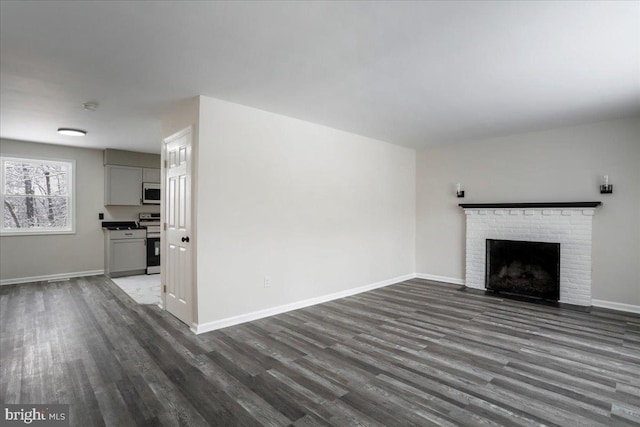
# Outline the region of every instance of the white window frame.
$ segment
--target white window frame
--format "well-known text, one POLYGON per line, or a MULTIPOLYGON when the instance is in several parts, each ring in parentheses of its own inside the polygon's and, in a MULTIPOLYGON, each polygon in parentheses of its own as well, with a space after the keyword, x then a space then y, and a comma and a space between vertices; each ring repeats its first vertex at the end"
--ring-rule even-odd
POLYGON ((4 228, 4 219, 0 220, 0 236, 18 236, 51 235, 76 234, 76 164, 75 160, 69 159, 62 159, 24 155, 10 155, 0 154, 0 206, 4 216, 4 199, 5 195, 4 180, 5 162, 10 161, 14 162, 61 163, 67 164, 70 170, 70 179, 68 195, 69 199, 69 216, 68 227, 64 228, 29 228, 19 229, 15 228, 7 229, 4 228))

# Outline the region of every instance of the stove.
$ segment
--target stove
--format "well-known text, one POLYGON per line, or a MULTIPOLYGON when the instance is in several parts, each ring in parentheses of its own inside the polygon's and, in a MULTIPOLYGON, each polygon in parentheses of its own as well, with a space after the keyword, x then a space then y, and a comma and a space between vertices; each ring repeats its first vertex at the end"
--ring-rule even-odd
POLYGON ((147 252, 147 265, 146 274, 156 274, 160 273, 160 254, 161 242, 160 244, 161 228, 160 213, 139 213, 139 225, 146 228, 147 232, 146 244, 147 252))
POLYGON ((160 237, 160 213, 139 213, 139 220, 138 224, 142 227, 146 227, 147 231, 147 237, 160 237))

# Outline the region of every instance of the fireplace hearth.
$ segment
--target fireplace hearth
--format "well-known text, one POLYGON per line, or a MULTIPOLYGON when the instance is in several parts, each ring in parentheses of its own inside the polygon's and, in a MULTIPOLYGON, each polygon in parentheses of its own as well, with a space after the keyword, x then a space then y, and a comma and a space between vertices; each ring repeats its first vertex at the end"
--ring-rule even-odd
POLYGON ((485 286, 487 290, 510 295, 522 296, 550 301, 558 301, 560 296, 560 243, 554 243, 506 240, 486 239, 486 273, 485 286))

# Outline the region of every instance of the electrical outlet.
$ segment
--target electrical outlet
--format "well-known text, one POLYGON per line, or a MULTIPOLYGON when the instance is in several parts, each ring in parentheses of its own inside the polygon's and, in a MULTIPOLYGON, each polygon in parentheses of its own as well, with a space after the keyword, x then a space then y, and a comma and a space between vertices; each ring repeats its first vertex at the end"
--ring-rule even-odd
POLYGON ((271 285, 271 277, 265 275, 264 278, 264 287, 270 287, 271 285))
POLYGON ((103 220, 104 218, 104 213, 99 213, 99 220, 103 220))

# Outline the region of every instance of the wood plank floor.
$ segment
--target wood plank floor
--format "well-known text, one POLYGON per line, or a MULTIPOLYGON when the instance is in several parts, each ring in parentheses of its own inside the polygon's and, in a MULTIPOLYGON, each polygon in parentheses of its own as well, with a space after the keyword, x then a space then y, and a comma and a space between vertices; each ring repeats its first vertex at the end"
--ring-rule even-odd
POLYGON ((332 302, 196 336, 181 323, 155 306, 138 306, 104 275, 54 283, 40 283, 0 287, 1 355, 0 401, 4 403, 70 403, 72 426, 184 425, 357 426, 499 425, 620 426, 640 424, 640 316, 596 309, 586 313, 460 292, 457 287, 414 280, 332 302))

